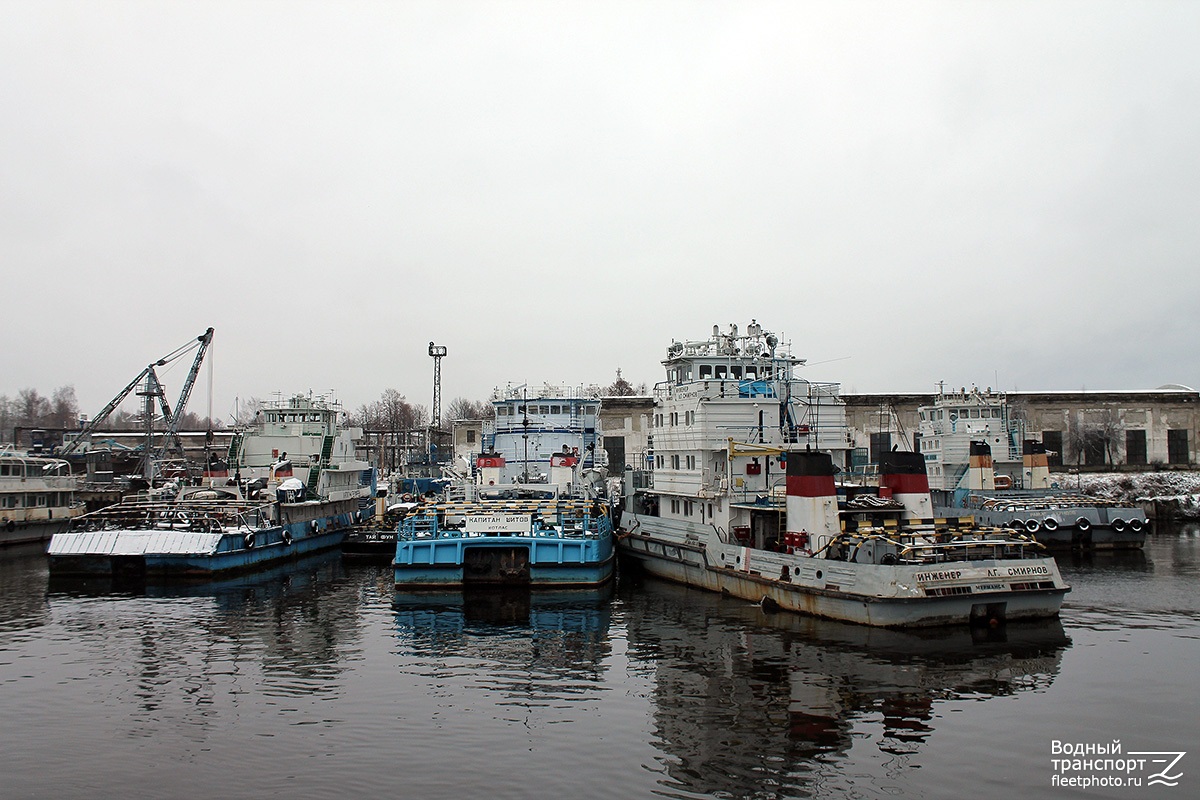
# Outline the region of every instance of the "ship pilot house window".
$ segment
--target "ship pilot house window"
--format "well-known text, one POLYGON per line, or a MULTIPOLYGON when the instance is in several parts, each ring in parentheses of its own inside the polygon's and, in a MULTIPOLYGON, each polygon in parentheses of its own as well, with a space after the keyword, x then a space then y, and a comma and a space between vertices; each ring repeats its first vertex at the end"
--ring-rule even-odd
POLYGON ((712 365, 706 364, 699 365, 699 377, 701 380, 711 378, 713 374, 713 370, 712 365))
POLYGON ((724 365, 718 365, 715 369, 715 378, 723 380, 727 378, 727 367, 724 365))

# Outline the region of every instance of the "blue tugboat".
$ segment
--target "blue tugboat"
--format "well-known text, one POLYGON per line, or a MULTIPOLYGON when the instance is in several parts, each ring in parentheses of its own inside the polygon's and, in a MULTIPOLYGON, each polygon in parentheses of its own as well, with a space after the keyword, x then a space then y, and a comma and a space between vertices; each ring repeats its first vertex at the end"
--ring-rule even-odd
POLYGON ((608 503, 550 496, 541 498, 439 502, 423 505, 420 511, 405 518, 399 525, 394 566, 396 588, 442 588, 476 586, 582 587, 602 585, 612 577, 614 565, 612 526, 608 503))
POLYGON ((536 399, 509 390, 492 400, 496 410, 495 428, 484 450, 475 455, 470 475, 457 475, 442 496, 411 511, 399 522, 394 563, 395 584, 398 589, 506 586, 563 588, 597 586, 611 580, 615 564, 613 525, 604 469, 596 464, 595 427, 598 399, 546 388, 536 399))

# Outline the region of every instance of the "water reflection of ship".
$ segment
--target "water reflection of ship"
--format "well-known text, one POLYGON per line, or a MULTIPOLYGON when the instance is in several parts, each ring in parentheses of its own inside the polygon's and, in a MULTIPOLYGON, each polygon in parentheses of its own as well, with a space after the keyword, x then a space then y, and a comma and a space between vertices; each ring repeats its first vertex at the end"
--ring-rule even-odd
POLYGON ((515 666, 594 673, 611 649, 609 641, 610 605, 615 589, 611 583, 601 587, 567 590, 472 590, 447 592, 395 593, 393 604, 398 639, 416 651, 482 659, 515 666))
POLYGON ((106 589, 99 579, 51 579, 48 600, 82 649, 94 652, 89 658, 127 675, 129 680, 119 683, 129 708, 130 735, 151 735, 160 731, 164 714, 195 730, 221 729, 221 712, 245 702, 237 684, 248 679, 268 695, 299 697, 326 695, 340 691, 339 677, 346 668, 341 658, 342 648, 358 634, 359 586, 344 581, 339 551, 330 551, 303 558, 283 567, 207 583, 139 587, 134 591, 106 589))
POLYGON ((45 596, 46 573, 44 551, 44 543, 36 542, 6 547, 0 562, 0 630, 14 630, 34 628, 45 624, 49 617, 45 596))
POLYGON ((49 575, 50 591, 75 596, 100 596, 113 594, 167 598, 212 596, 222 604, 240 605, 251 599, 267 599, 279 597, 291 590, 331 581, 341 573, 341 553, 336 550, 327 550, 282 563, 268 569, 213 579, 195 579, 170 583, 149 583, 142 581, 126 581, 110 575, 97 576, 49 575))
POLYGON ((646 578, 642 584, 621 587, 632 662, 652 665, 657 736, 667 756, 666 783, 675 791, 717 796, 745 796, 748 786, 772 785, 782 795, 811 791, 829 762, 841 760, 856 743, 874 739, 879 751, 900 756, 918 752, 934 730, 938 704, 959 698, 984 699, 1043 689, 1054 680, 1070 642, 1058 620, 1012 624, 998 629, 907 631, 864 627, 796 615, 764 612, 759 606, 646 578))
POLYGON ((1055 558, 1063 574, 1074 574, 1096 572, 1126 572, 1133 573, 1153 571, 1153 563, 1144 549, 1125 549, 1123 550, 1091 550, 1056 553, 1055 558))

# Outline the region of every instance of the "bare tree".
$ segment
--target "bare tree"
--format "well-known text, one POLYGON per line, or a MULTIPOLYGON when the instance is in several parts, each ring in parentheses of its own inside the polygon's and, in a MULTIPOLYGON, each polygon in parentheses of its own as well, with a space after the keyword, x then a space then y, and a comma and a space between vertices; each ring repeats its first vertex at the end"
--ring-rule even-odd
POLYGON ((46 423, 47 427, 54 427, 66 429, 75 427, 78 423, 80 411, 73 386, 69 385, 57 388, 50 401, 49 417, 46 423))
POLYGON ((1077 465, 1082 463, 1087 441, 1086 426, 1082 423, 1079 413, 1068 413, 1066 437, 1064 443, 1065 456, 1077 465))
POLYGON ((265 402, 261 397, 252 397, 239 401, 237 412, 234 418, 236 425, 241 426, 248 425, 254 421, 259 412, 264 406, 265 402))
POLYGON ((482 401, 472 401, 459 397, 450 403, 446 412, 447 421, 492 419, 494 415, 494 410, 490 402, 482 401))
POLYGON ((15 414, 13 407, 13 402, 5 395, 0 395, 0 443, 13 442, 13 429, 15 414))
POLYGON ((1112 407, 1106 407, 1096 427, 1096 436, 1098 443, 1103 447, 1107 464, 1111 465, 1115 463, 1119 444, 1124 438, 1124 426, 1121 421, 1118 411, 1112 407))
POLYGON ((1093 422, 1083 421, 1081 412, 1076 411, 1068 416, 1068 424, 1064 448, 1077 465, 1089 463, 1089 454, 1100 457, 1104 464, 1115 464, 1117 448, 1123 437, 1124 427, 1116 409, 1110 407, 1104 409, 1099 419, 1093 422))
POLYGON ((50 401, 44 397, 35 389, 24 389, 19 392, 16 402, 18 423, 25 427, 34 427, 42 425, 45 417, 50 413, 50 401))

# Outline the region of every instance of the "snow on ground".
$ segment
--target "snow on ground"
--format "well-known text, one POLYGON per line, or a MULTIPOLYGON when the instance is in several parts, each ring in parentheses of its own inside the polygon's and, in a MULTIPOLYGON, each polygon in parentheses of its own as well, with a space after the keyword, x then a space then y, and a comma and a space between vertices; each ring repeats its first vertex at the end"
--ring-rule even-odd
POLYGON ((1109 499, 1141 503, 1162 502, 1177 502, 1180 513, 1189 516, 1200 516, 1200 472, 1186 471, 1157 471, 1136 473, 1088 473, 1072 474, 1057 472, 1051 474, 1051 481, 1063 489, 1080 489, 1084 494, 1109 499))

